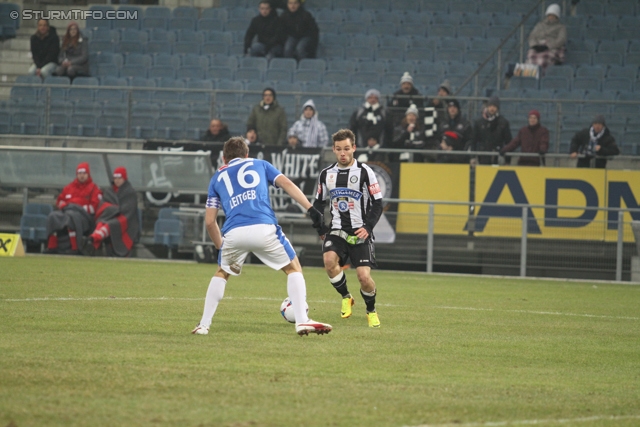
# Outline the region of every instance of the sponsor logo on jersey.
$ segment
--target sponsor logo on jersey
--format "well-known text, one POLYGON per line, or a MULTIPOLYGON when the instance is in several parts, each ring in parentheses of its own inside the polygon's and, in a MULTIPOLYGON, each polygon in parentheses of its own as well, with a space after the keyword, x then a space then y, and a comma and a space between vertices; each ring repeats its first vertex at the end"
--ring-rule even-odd
POLYGON ((345 188, 335 188, 330 191, 330 195, 331 199, 349 197, 358 201, 362 198, 362 193, 356 190, 345 188))
POLYGON ((381 192, 381 191, 380 187, 378 183, 376 183, 371 185, 368 187, 371 195, 374 195, 381 192))

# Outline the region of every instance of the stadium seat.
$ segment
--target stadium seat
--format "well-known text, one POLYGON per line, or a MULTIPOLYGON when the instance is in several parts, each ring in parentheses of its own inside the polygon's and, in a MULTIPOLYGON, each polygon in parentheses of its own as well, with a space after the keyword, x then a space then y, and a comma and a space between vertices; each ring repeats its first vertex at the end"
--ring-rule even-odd
MULTIPOLYGON (((157 90, 153 94, 152 99, 156 102, 181 102, 181 91, 157 90)), ((185 89, 185 84, 180 80, 175 80, 171 78, 157 78, 157 88, 174 89, 185 89)))
POLYGON ((200 80, 204 78, 206 73, 204 68, 200 66, 183 66, 177 70, 176 77, 178 79, 191 79, 200 80))
POLYGON ((131 78, 135 77, 142 78, 147 78, 147 68, 141 65, 137 64, 130 65, 126 64, 120 69, 120 77, 131 78))
POLYGON ((27 243, 41 244, 41 251, 45 250, 43 244, 48 240, 47 226, 48 218, 48 213, 52 211, 51 205, 39 204, 28 204, 26 208, 38 206, 38 214, 37 213, 29 213, 26 209, 20 220, 20 237, 27 243), (48 205, 48 212, 43 208, 48 205), (39 206, 42 206, 43 210, 39 210, 39 206))
POLYGON ((113 138, 126 138, 126 122, 127 124, 126 116, 122 114, 112 115, 114 114, 103 114, 98 117, 97 128, 98 136, 113 138))
POLYGON ((248 80, 263 81, 263 72, 258 69, 247 67, 241 67, 236 70, 235 75, 235 80, 248 80))
POLYGON ((69 120, 69 135, 74 136, 97 136, 96 125, 96 116, 91 113, 74 113, 69 120))
POLYGON ((601 83, 602 79, 597 77, 576 77, 573 81, 572 85, 572 89, 582 89, 590 91, 601 91, 601 83))
MULTIPOLYGON (((540 79, 540 89, 549 90, 571 90, 571 81, 569 78, 562 76, 545 76, 540 79)), ((512 78, 512 82, 519 80, 536 80, 531 78, 512 78)))
POLYGON ((178 247, 182 243, 183 229, 183 223, 178 219, 158 219, 154 225, 154 243, 168 247, 168 257, 172 259, 172 251, 178 247))
MULTIPOLYGON (((316 69, 301 69, 297 70, 294 76, 294 81, 302 83, 307 82, 323 82, 323 71, 316 69)), ((340 72, 343 80, 345 75, 341 72, 340 72)))
POLYGON ((180 117, 180 118, 170 115, 165 115, 161 114, 159 118, 156 122, 156 132, 158 138, 171 139, 169 140, 184 139, 185 137, 185 118, 180 117))
POLYGON ((327 67, 326 60, 319 58, 316 59, 306 58, 301 60, 298 64, 298 69, 306 69, 319 70, 324 71, 327 67))
POLYGON ((292 72, 288 70, 282 69, 268 69, 265 74, 265 81, 271 81, 292 82, 292 72))

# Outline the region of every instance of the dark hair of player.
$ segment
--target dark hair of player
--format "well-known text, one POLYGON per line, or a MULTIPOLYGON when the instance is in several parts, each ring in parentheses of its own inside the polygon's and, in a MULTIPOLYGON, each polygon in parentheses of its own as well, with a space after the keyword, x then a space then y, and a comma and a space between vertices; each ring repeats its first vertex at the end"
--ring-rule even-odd
POLYGON ((335 142, 338 141, 346 140, 350 140, 352 146, 355 145, 355 140, 356 138, 354 134, 351 130, 347 129, 340 129, 340 130, 333 134, 332 136, 332 140, 335 146, 335 142))
POLYGON ((224 158, 227 163, 236 158, 246 158, 249 150, 247 145, 242 137, 233 137, 226 141, 223 148, 223 154, 224 158))

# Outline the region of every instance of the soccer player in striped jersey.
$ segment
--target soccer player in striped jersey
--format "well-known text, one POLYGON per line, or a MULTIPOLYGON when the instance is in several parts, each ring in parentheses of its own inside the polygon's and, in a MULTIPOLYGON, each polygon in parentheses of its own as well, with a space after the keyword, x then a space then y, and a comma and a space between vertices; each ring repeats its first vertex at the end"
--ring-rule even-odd
POLYGON ((276 270, 282 270, 287 276, 287 290, 295 314, 297 334, 301 335, 329 333, 332 329, 331 325, 310 320, 306 311, 306 286, 300 263, 291 245, 278 224, 269 198, 269 185, 280 187, 297 202, 308 210, 314 224, 318 226, 323 217, 311 204, 302 191, 290 180, 267 161, 248 158, 248 147, 243 137, 233 137, 224 143, 223 154, 225 164, 213 176, 210 182, 205 214, 205 224, 210 237, 218 251, 218 268, 210 282, 206 296, 202 320, 191 333, 201 335, 208 334, 212 319, 219 302, 223 297, 226 283, 230 275, 238 276, 249 252, 253 253, 266 265, 276 270), (224 210, 226 218, 221 232, 216 219, 219 208, 224 210))
POLYGON ((348 259, 355 268, 360 285, 360 292, 365 302, 368 325, 374 328, 380 327, 380 321, 375 307, 376 297, 376 285, 371 276, 371 268, 377 266, 375 259, 373 229, 380 217, 383 209, 381 192, 376 176, 370 167, 357 161, 354 157, 356 146, 355 136, 351 130, 343 129, 332 135, 333 147, 337 162, 322 170, 320 174, 314 207, 320 212, 324 212, 326 201, 330 201, 331 226, 327 227, 323 222, 314 224, 323 241, 323 258, 325 269, 333 286, 342 297, 341 318, 349 318, 352 314, 352 307, 355 301, 348 289, 346 276, 342 270, 348 259))

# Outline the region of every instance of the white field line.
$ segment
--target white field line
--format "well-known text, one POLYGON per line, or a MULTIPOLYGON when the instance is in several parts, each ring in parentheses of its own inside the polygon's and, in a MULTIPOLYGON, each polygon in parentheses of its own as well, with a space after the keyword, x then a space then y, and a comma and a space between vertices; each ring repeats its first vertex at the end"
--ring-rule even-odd
MULTIPOLYGON (((179 301, 203 301, 204 298, 155 297, 123 297, 110 296, 106 297, 44 297, 24 298, 20 299, 14 298, 0 299, 0 302, 24 302, 69 301, 73 302, 82 301, 168 301, 172 300, 179 301)), ((566 316, 578 317, 597 318, 628 320, 640 320, 640 317, 632 317, 601 315, 570 313, 526 310, 506 310, 487 308, 466 307, 444 306, 425 306, 426 309, 457 310, 506 312, 541 315, 566 316)), ((231 300, 235 299, 242 300, 269 301, 281 301, 277 298, 265 297, 225 297, 224 299, 231 300)), ((333 300, 309 300, 310 303, 332 304, 336 302, 333 300)), ((391 304, 377 303, 378 306, 385 307, 396 307, 401 305, 391 304)))
POLYGON ((424 424, 410 427, 497 427, 510 426, 533 425, 564 424, 571 424, 586 423, 600 421, 616 421, 640 419, 640 415, 632 415, 608 416, 604 415, 602 416, 596 416, 575 418, 561 419, 518 420, 510 421, 483 422, 461 423, 431 424, 424 424))

